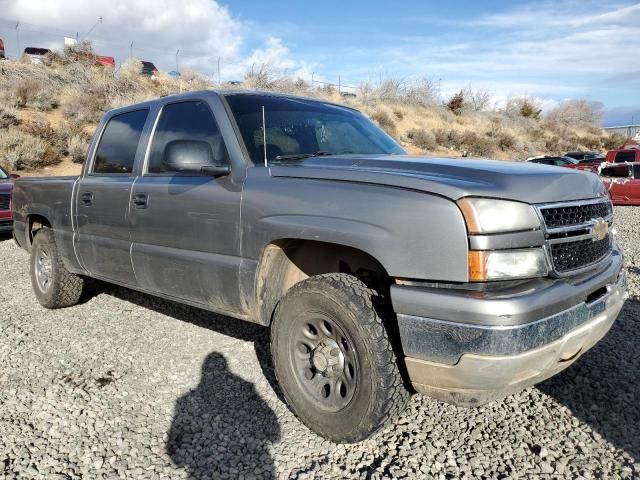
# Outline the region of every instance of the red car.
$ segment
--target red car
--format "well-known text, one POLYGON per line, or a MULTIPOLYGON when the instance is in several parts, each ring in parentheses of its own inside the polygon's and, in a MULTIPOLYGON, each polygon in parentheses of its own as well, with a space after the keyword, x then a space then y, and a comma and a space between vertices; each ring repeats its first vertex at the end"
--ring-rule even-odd
POLYGON ((13 218, 11 208, 11 195, 13 188, 13 183, 15 179, 19 177, 18 175, 10 174, 1 167, 0 168, 0 233, 7 232, 11 232, 13 228, 13 218))
POLYGON ((630 146, 622 149, 608 151, 606 157, 606 162, 611 163, 640 162, 640 148, 634 148, 630 146))
POLYGON ((614 205, 640 205, 640 162, 628 163, 616 165, 610 165, 603 168, 600 173, 601 179, 607 188, 612 201, 614 205))

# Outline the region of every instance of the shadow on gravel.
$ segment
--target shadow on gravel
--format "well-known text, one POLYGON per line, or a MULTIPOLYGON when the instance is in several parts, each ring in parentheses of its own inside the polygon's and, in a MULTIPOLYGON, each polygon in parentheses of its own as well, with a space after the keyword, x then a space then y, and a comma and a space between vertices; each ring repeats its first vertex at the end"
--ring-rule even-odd
POLYGON ((175 463, 187 469, 193 479, 227 478, 275 478, 273 463, 267 449, 268 445, 280 439, 280 431, 276 416, 267 404, 258 396, 253 385, 230 372, 225 359, 221 354, 215 352, 208 355, 202 367, 201 379, 198 387, 177 400, 167 446, 167 451, 175 463))
POLYGON ((11 232, 3 232, 1 233, 0 234, 0 242, 7 241, 11 241, 13 240, 11 232))
POLYGON ((80 302, 81 304, 102 293, 108 294, 120 299, 191 324, 214 331, 223 335, 253 343, 262 372, 277 396, 282 402, 286 403, 275 378, 270 351, 269 329, 257 324, 236 319, 204 310, 121 287, 94 279, 89 279, 80 302))
POLYGON ((636 461, 640 461, 640 400, 640 356, 637 351, 640 340, 640 303, 636 300, 627 300, 623 311, 605 338, 566 371, 537 386, 541 391, 556 399, 570 409, 573 414, 614 446, 625 451, 636 461))

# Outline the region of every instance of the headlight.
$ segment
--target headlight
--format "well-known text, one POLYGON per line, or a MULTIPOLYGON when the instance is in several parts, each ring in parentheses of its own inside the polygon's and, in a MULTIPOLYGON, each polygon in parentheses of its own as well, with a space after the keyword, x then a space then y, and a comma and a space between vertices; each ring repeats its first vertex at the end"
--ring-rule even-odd
POLYGON ((505 279, 539 277, 548 275, 548 268, 545 255, 542 248, 532 248, 528 249, 485 251, 469 251, 469 281, 506 280, 505 279))
POLYGON ((539 219, 531 205, 519 202, 475 197, 459 199, 457 203, 463 214, 468 230, 470 234, 485 234, 502 233, 536 229, 540 227, 539 219))

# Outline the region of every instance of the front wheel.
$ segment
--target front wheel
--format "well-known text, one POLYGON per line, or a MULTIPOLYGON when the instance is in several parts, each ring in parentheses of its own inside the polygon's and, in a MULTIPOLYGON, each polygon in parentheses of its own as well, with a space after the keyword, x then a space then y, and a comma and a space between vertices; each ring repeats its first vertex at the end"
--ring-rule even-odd
POLYGON ((31 250, 31 256, 30 269, 32 285, 35 295, 39 303, 46 308, 53 309, 71 306, 77 304, 81 296, 84 282, 83 277, 73 274, 66 269, 59 255, 52 230, 48 228, 43 228, 36 233, 31 250))
POLYGON ((307 279, 293 286, 278 305, 271 329, 271 347, 276 375, 285 398, 296 416, 312 430, 336 442, 355 442, 367 438, 404 409, 409 396, 402 379, 396 357, 380 312, 373 304, 378 295, 355 277, 345 274, 324 274, 307 279))

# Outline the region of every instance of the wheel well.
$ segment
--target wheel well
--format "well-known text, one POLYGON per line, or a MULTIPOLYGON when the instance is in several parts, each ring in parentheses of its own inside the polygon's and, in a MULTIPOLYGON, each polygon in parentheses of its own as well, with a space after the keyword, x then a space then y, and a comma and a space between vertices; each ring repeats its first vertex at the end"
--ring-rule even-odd
POLYGON ((29 247, 33 242, 36 232, 44 227, 51 228, 51 224, 48 219, 40 215, 34 214, 28 216, 28 223, 27 221, 28 229, 28 237, 29 247))
POLYGON ((308 240, 290 239, 281 239, 273 242, 266 246, 258 266, 256 277, 256 286, 257 312, 261 323, 269 325, 275 308, 278 302, 293 285, 312 276, 327 273, 348 273, 357 277, 371 288, 388 297, 388 292, 391 280, 383 266, 373 257, 367 253, 355 248, 338 244, 308 240))

